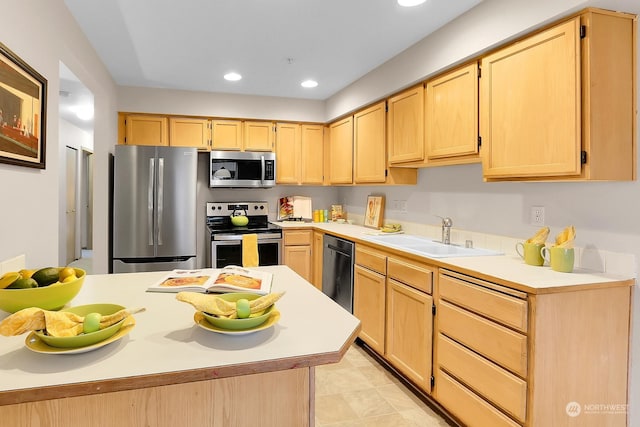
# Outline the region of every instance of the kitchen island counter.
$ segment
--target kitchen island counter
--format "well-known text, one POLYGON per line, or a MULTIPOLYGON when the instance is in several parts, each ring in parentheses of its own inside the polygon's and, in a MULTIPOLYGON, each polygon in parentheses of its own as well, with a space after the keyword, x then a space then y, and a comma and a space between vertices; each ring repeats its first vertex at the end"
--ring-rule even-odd
MULTIPOLYGON (((56 355, 31 352, 25 345, 25 335, 5 338, 0 355, 0 416, 7 425, 33 425, 33 419, 40 419, 42 425, 157 425, 238 425, 246 425, 259 413, 264 425, 313 425, 314 366, 339 361, 355 339, 360 326, 356 318, 285 266, 260 267, 274 273, 273 292, 287 292, 275 305, 282 316, 273 327, 246 335, 235 336, 216 333, 197 326, 193 318, 195 310, 191 305, 177 301, 174 293, 146 292, 146 288, 166 274, 161 272, 87 276, 82 290, 70 305, 106 302, 131 307, 145 307, 146 311, 135 315, 136 324, 129 334, 117 341, 87 353, 56 355)), ((0 320, 9 314, 0 312, 0 320)))

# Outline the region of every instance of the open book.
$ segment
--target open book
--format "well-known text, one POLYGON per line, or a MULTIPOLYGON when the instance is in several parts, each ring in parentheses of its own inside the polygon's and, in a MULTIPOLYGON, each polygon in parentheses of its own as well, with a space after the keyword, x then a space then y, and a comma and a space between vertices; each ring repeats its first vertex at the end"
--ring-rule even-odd
POLYGON ((270 272, 252 269, 248 269, 237 266, 228 266, 221 269, 177 270, 173 270, 158 282, 149 287, 146 291, 157 292, 174 292, 187 291, 209 293, 246 292, 264 295, 270 293, 273 276, 270 272))

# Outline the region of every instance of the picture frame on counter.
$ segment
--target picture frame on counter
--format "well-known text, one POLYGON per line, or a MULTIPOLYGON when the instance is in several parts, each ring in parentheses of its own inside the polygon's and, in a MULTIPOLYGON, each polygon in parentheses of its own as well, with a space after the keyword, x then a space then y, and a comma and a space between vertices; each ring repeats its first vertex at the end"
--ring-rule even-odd
POLYGON ((0 42, 0 163, 5 163, 41 169, 45 169, 45 148, 47 80, 8 48, 0 42))
POLYGON ((384 196, 375 196, 371 195, 367 197, 366 211, 365 209, 364 227, 379 229, 381 227, 383 219, 382 214, 384 210, 384 196))

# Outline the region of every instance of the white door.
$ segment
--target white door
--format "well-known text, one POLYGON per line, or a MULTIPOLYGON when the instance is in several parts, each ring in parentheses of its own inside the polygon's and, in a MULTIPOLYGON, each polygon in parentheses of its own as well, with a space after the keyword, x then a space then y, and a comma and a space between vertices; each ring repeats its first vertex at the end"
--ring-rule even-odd
POLYGON ((76 237, 76 197, 77 167, 77 149, 70 147, 66 147, 66 235, 66 265, 80 257, 77 252, 76 237))

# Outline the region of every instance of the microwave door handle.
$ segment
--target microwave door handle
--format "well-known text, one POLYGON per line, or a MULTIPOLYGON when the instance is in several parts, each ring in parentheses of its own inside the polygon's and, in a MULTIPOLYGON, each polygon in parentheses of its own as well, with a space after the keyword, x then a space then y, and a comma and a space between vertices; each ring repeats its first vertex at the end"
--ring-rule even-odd
POLYGON ((155 164, 155 159, 150 157, 149 162, 148 191, 148 197, 147 220, 148 242, 148 246, 153 246, 154 242, 153 224, 154 200, 154 186, 155 164))
POLYGON ((164 158, 159 158, 158 165, 158 195, 157 210, 158 214, 157 217, 157 245, 163 245, 162 238, 163 212, 163 202, 164 180, 164 158))
POLYGON ((265 176, 265 160, 264 155, 261 155, 261 184, 265 185, 264 184, 265 176))

